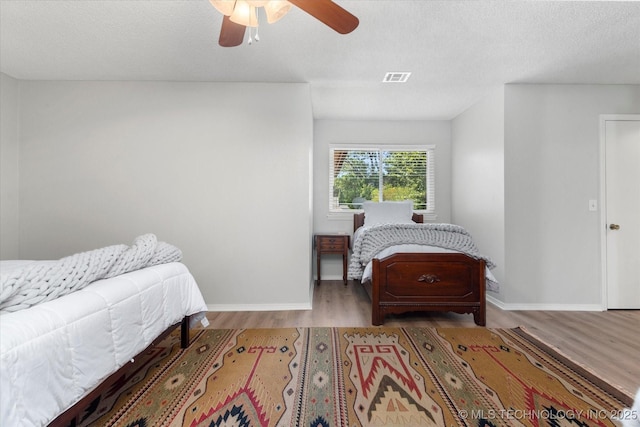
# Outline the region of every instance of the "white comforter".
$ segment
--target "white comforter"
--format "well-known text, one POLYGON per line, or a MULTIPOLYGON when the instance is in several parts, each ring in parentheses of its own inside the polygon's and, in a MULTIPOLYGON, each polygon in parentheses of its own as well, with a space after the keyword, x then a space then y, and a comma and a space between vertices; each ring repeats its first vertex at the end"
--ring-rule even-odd
MULTIPOLYGON (((147 347, 168 327, 180 321, 184 316, 204 312, 207 308, 196 282, 184 264, 175 262, 151 267, 92 283, 84 289, 21 311, 0 316, 0 426, 41 426, 46 425, 92 390, 110 375, 147 347)), ((1 268, 20 268, 20 264, 3 264, 1 268)))
POLYGON ((34 261, 23 265, 19 268, 3 268, 0 272, 0 315, 25 309, 63 296, 81 289, 95 281, 108 278, 155 265, 173 262, 179 262, 182 258, 182 252, 176 247, 165 242, 159 242, 154 234, 149 233, 137 237, 131 246, 121 244, 108 246, 88 251, 76 253, 55 261, 38 262, 34 261))

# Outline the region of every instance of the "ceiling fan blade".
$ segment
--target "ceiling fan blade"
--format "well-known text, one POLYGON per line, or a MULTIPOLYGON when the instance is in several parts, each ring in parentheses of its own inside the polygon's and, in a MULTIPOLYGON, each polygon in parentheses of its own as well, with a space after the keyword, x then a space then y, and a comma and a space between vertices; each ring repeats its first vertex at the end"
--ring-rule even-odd
POLYGON ((288 1, 303 10, 341 34, 346 34, 352 32, 358 26, 359 22, 358 18, 346 10, 330 0, 290 0, 288 1))
POLYGON ((232 47, 241 45, 243 41, 246 28, 245 26, 235 23, 230 20, 229 16, 224 15, 219 38, 219 45, 225 47, 232 47))

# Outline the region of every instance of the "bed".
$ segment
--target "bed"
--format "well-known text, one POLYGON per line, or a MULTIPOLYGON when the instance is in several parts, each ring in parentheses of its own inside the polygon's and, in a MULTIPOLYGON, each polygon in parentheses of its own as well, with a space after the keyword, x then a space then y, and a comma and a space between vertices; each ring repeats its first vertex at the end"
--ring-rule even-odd
POLYGON ((349 279, 360 280, 372 299, 372 325, 382 325, 386 315, 420 311, 449 311, 459 313, 472 313, 476 325, 486 326, 486 307, 485 294, 488 283, 491 290, 497 290, 497 282, 489 269, 494 267, 490 259, 479 254, 469 234, 461 227, 450 224, 423 224, 423 216, 413 212, 412 204, 390 203, 373 203, 369 206, 365 203, 363 213, 354 214, 354 236, 352 240, 352 256, 349 267, 349 279), (372 220, 367 224, 369 215, 372 220))
MULTIPOLYGON (((118 379, 126 365, 134 363, 137 357, 155 342, 177 327, 181 327, 181 343, 184 348, 188 345, 188 328, 200 322, 206 323, 205 313, 207 309, 197 284, 186 266, 180 262, 172 261, 160 263, 91 282, 79 290, 12 312, 3 312, 0 316, 0 424, 10 426, 75 425, 83 410, 103 389, 118 379)), ((3 279, 17 270, 29 268, 31 261, 3 261, 1 265, 3 279)))

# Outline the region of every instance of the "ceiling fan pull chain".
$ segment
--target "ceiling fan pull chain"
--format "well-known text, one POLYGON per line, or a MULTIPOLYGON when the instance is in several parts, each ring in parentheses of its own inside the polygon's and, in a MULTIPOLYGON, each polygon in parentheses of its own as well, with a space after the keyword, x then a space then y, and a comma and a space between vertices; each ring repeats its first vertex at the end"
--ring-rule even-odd
POLYGON ((256 23, 255 32, 255 36, 254 38, 256 42, 258 42, 260 41, 259 32, 258 34, 259 28, 259 22, 260 20, 258 10, 256 10, 256 23))
POLYGON ((253 29, 251 26, 247 27, 249 30, 249 36, 248 41, 247 41, 249 45, 252 45, 253 41, 258 42, 260 41, 259 32, 258 34, 259 24, 259 20, 257 12, 255 16, 256 18, 255 35, 253 35, 253 29))

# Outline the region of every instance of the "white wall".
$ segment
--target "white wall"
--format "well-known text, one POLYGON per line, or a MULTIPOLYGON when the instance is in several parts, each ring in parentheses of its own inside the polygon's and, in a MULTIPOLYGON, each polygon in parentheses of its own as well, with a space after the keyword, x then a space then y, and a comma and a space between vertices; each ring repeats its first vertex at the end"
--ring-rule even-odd
POLYGON ((0 259, 17 259, 19 252, 19 234, 18 197, 19 193, 18 182, 19 124, 19 81, 0 72, 0 259))
MULTIPOLYGON (((450 188, 451 130, 449 121, 364 121, 342 120, 316 120, 314 126, 314 163, 313 193, 314 197, 313 224, 314 233, 336 232, 353 233, 353 216, 348 214, 329 218, 329 145, 333 143, 355 143, 436 145, 436 213, 438 222, 449 222, 451 199, 450 188)), ((325 256, 322 261, 322 279, 342 279, 342 262, 340 256, 325 256)), ((314 272, 316 267, 314 262, 314 272)))
POLYGON ((601 309, 600 213, 588 211, 588 201, 600 195, 599 118, 601 114, 637 113, 640 109, 640 85, 531 85, 513 84, 496 91, 454 119, 452 123, 452 221, 466 227, 473 235, 481 251, 491 256, 498 266, 493 272, 501 283, 500 293, 490 294, 506 309, 601 309))
POLYGON ((311 165, 313 126, 309 89, 307 84, 254 84, 135 82, 21 82, 20 168, 20 258, 51 259, 115 243, 130 243, 137 235, 150 232, 184 250, 184 263, 191 269, 208 303, 218 309, 310 307, 311 262, 311 165))
MULTIPOLYGON (((308 307, 310 301, 312 232, 352 232, 352 218, 328 219, 329 144, 336 142, 437 144, 437 221, 461 223, 471 231, 480 248, 499 264, 495 272, 502 284, 497 300, 509 308, 597 308, 601 305, 599 212, 588 212, 587 201, 599 197, 599 115, 640 113, 640 85, 507 85, 451 121, 312 121, 309 88, 303 84, 147 83, 105 82, 27 82, 1 75, 1 258, 55 258, 109 244, 129 242, 140 233, 151 232, 181 248, 209 303, 217 308, 308 307)), ((323 261, 323 278, 341 278, 341 260, 335 258, 323 261)))
MULTIPOLYGON (((505 186, 504 167, 504 88, 500 88, 467 110, 452 121, 452 182, 451 186, 452 202, 452 222, 465 227, 471 234, 481 253, 490 257, 496 266, 492 271, 498 281, 504 284, 505 270, 505 226, 504 222, 505 210, 504 190, 505 186)), ((503 285, 499 292, 491 294, 499 300, 505 287, 503 285)))
POLYGON ((505 86, 505 122, 504 138, 505 154, 505 247, 506 283, 502 292, 502 301, 514 308, 601 308, 600 213, 588 211, 588 199, 599 199, 599 114, 640 113, 640 85, 527 85, 515 84, 505 86))

